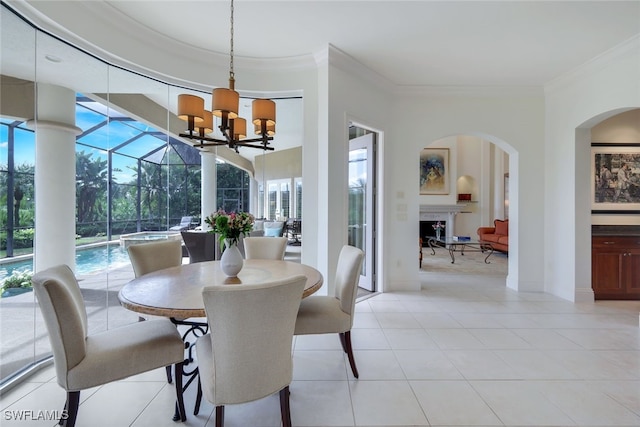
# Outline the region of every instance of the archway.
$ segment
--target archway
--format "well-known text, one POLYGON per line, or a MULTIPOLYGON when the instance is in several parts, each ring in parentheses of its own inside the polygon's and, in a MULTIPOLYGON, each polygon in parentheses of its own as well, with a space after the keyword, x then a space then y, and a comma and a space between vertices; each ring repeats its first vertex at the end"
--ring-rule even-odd
POLYGON ((450 174, 452 178, 452 186, 448 195, 421 195, 420 204, 447 205, 453 206, 460 203, 468 205, 455 216, 456 233, 477 238, 477 227, 491 225, 494 219, 504 219, 506 215, 505 210, 505 195, 509 193, 509 250, 506 286, 518 290, 518 184, 519 180, 518 153, 514 147, 498 137, 482 132, 467 132, 463 134, 454 134, 433 141, 425 147, 441 147, 449 150, 450 174), (463 199, 459 200, 459 193, 464 194, 463 199), (509 180, 505 180, 505 174, 509 174, 509 180), (457 191, 460 183, 461 191, 457 191), (461 177, 465 177, 459 183, 461 177), (470 200, 464 200, 467 196, 470 200))

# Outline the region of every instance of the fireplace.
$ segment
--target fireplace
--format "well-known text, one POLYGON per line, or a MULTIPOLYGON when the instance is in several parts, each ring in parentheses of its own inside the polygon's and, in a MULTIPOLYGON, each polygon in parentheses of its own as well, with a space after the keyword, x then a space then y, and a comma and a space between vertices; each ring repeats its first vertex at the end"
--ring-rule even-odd
POLYGON ((423 239, 423 245, 426 243, 424 238, 427 236, 435 236, 435 231, 432 226, 439 221, 445 225, 444 232, 444 237, 451 239, 454 234, 455 220, 454 222, 455 215, 463 210, 466 206, 466 204, 456 204, 454 205, 420 205, 420 213, 419 217, 420 223, 420 235, 423 239))
POLYGON ((445 226, 444 230, 446 231, 447 227, 446 221, 440 220, 424 220, 426 221, 420 220, 420 236, 423 240, 423 247, 427 247, 427 237, 435 237, 436 235, 435 229, 433 227, 438 221, 445 226))

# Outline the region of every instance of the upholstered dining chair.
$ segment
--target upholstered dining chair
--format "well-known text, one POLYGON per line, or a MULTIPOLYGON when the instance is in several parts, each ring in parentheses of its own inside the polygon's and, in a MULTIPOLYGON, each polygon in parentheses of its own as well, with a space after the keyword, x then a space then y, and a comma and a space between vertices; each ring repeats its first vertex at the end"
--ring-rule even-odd
POLYGON ((182 244, 180 240, 164 240, 160 241, 132 245, 128 247, 128 253, 134 270, 135 278, 148 273, 167 268, 181 265, 182 261, 182 244))
POLYGON ((260 259, 283 260, 285 255, 288 238, 284 237, 246 237, 242 240, 244 241, 245 257, 247 259, 260 259))
POLYGON ((65 418, 60 420, 59 425, 71 427, 75 425, 78 412, 81 391, 165 366, 175 365, 177 405, 182 421, 186 420, 183 398, 182 371, 184 356, 184 343, 175 326, 168 319, 161 319, 135 323, 89 335, 86 308, 80 288, 73 272, 67 265, 59 265, 36 273, 31 280, 48 333, 52 349, 58 385, 67 391, 65 407, 65 418))
POLYGON ((351 341, 351 331, 354 313, 358 282, 364 256, 364 252, 360 249, 346 244, 340 251, 335 279, 335 292, 333 296, 311 296, 302 300, 298 314, 294 334, 299 335, 315 334, 338 333, 344 351, 347 355, 354 378, 359 376, 354 357, 351 341))
POLYGON ((196 406, 198 410, 203 391, 206 399, 215 405, 215 427, 224 426, 224 409, 226 405, 243 403, 257 400, 279 392, 282 426, 291 426, 289 399, 289 385, 292 379, 292 340, 296 317, 306 279, 303 274, 278 281, 253 285, 226 285, 205 287, 202 292, 205 309, 211 332, 197 339, 196 352, 200 373, 196 406))
MULTIPOLYGON (((133 267, 135 277, 139 277, 145 274, 166 268, 182 265, 182 243, 178 240, 164 240, 154 242, 137 244, 129 246, 127 250, 133 267)), ((172 383, 171 370, 168 366, 166 370, 167 382, 172 383)), ((138 320, 145 320, 141 315, 138 320)))

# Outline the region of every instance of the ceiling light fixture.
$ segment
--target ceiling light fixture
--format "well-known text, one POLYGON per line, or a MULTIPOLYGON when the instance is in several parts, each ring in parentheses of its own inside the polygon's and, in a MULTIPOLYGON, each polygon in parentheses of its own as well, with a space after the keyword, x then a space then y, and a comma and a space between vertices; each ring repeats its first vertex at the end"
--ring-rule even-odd
POLYGON ((270 144, 275 133, 275 121, 276 111, 275 102, 270 99, 255 99, 252 104, 252 121, 257 138, 246 139, 246 120, 238 116, 239 106, 239 93, 235 91, 234 60, 234 1, 230 1, 230 59, 229 88, 217 88, 212 90, 212 111, 205 110, 203 99, 195 95, 183 94, 178 95, 178 117, 188 122, 188 129, 186 133, 179 134, 180 137, 198 141, 194 146, 199 147, 226 145, 237 152, 239 147, 248 147, 266 150, 275 150, 270 144), (219 129, 225 138, 221 139, 206 135, 213 132, 214 115, 220 119, 219 129))

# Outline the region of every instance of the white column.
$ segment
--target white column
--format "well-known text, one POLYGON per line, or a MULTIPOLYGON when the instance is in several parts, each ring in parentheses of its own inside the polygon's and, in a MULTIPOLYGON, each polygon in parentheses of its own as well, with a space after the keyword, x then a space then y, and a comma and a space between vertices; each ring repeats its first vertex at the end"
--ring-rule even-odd
POLYGON ((218 209, 216 193, 217 193, 217 182, 216 153, 207 151, 201 151, 201 158, 201 223, 203 230, 210 228, 204 222, 204 218, 214 212, 218 209))
POLYGON ((75 272, 75 137, 82 131, 75 124, 75 92, 66 88, 40 83, 37 87, 37 112, 35 121, 30 121, 29 125, 35 130, 36 141, 35 196, 35 221, 34 270, 39 271, 60 264, 68 264, 75 272))

